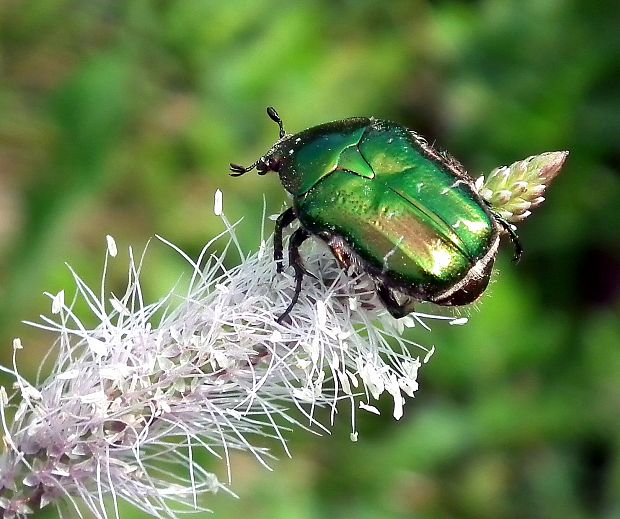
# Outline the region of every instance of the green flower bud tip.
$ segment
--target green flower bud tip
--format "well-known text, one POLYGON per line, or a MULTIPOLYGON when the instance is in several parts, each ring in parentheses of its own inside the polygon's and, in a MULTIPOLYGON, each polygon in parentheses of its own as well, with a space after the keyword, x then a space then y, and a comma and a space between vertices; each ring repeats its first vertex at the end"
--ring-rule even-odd
POLYGON ((494 210, 509 222, 514 223, 521 221, 531 214, 531 210, 541 204, 545 199, 543 195, 546 188, 560 171, 568 155, 569 151, 560 151, 556 152, 548 152, 533 156, 506 166, 495 168, 486 177, 480 176, 476 182, 476 187, 480 196, 488 202, 494 210))

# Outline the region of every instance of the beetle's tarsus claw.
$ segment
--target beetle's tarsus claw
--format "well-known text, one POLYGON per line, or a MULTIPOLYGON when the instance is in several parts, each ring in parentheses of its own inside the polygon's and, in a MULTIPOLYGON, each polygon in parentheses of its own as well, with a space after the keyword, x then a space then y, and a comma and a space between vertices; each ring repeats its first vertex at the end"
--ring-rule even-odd
POLYGON ((289 314, 296 304, 299 298, 300 293, 301 293, 303 277, 303 270, 297 265, 293 265, 295 269, 295 280, 296 282, 295 291, 287 308, 275 321, 279 324, 283 324, 285 318, 289 317, 289 322, 290 320, 289 314))

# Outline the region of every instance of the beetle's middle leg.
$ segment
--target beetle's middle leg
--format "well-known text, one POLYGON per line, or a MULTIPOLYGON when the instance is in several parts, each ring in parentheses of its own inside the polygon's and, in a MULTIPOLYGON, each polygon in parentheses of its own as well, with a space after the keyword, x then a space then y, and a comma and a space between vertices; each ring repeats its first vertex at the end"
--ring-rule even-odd
POLYGON ((273 241, 274 247, 274 259, 277 265, 276 269, 278 273, 282 273, 283 269, 283 229, 293 223, 297 217, 292 207, 290 207, 278 216, 275 225, 273 241))
POLYGON ((307 230, 301 227, 292 234, 289 243, 289 264, 294 268, 296 287, 290 303, 282 315, 276 321, 281 324, 285 318, 290 312, 297 302, 301 291, 304 274, 315 276, 310 273, 303 264, 299 251, 300 247, 305 240, 309 238, 310 234, 307 230))
POLYGON ((397 301, 392 291, 386 285, 381 282, 376 282, 376 293, 379 298, 385 307, 392 316, 397 319, 404 317, 414 311, 414 306, 415 300, 410 297, 406 297, 403 303, 397 301))

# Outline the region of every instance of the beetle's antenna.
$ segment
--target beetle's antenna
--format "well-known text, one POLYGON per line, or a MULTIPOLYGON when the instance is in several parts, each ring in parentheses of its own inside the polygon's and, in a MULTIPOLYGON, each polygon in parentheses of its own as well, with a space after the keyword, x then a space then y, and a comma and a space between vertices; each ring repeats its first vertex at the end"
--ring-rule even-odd
POLYGON ((283 125, 283 123, 279 115, 274 107, 271 106, 267 107, 267 113, 270 118, 279 125, 279 137, 280 139, 284 137, 285 135, 285 131, 283 125))
POLYGON ((258 161, 247 167, 244 167, 240 165, 234 163, 230 163, 230 169, 232 173, 230 173, 230 176, 234 176, 235 177, 240 176, 252 170, 258 165, 258 161))

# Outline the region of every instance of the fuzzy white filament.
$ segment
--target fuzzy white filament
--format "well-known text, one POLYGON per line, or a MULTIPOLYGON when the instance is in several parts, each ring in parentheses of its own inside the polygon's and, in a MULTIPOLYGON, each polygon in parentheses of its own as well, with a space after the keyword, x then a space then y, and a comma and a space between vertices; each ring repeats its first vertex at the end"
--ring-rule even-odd
MULTIPOLYGON (((260 441, 266 437, 278 438, 288 455, 285 437, 293 427, 322 431, 331 424, 319 423, 314 410, 328 407, 333 421, 338 403, 346 399, 353 408, 351 438, 356 441, 355 408, 378 412, 373 402, 386 392, 393 400, 393 417, 401 418, 406 397, 415 395, 419 366, 434 352, 401 337, 404 328, 419 325, 427 330, 430 319, 451 319, 417 313, 396 322, 377 302, 370 283, 362 276, 351 280, 340 270, 327 251, 316 243, 303 252, 309 269, 318 275, 319 281, 306 277, 299 302, 290 314, 290 323, 280 325, 275 320, 288 306, 294 286, 291 274, 276 275, 270 240, 262 243, 258 252, 247 256, 238 248, 234 230, 223 215, 220 193, 214 211, 222 215, 229 241, 225 253, 212 256, 210 242, 195 262, 169 243, 192 267, 190 289, 183 293, 173 291, 155 303, 144 302, 139 280, 143 260, 130 256, 128 288, 121 298, 106 292, 105 274, 99 290, 91 290, 75 272, 76 298, 68 297, 64 291, 51 296, 51 315, 32 325, 54 333, 56 358, 50 376, 35 388, 19 375, 16 365, 6 370, 16 378, 11 398, 2 387, 0 413, 4 430, 4 451, 0 459, 0 510, 2 517, 22 517, 50 504, 61 510, 69 503, 68 517, 77 516, 83 503, 97 517, 118 517, 117 503, 122 499, 157 517, 176 517, 182 511, 203 510, 202 494, 228 488, 232 475, 222 483, 195 460, 200 450, 227 463, 232 450, 249 451, 265 466, 271 456, 260 441), (73 310, 78 297, 85 301, 99 324, 89 329, 73 310), (243 259, 237 267, 226 268, 222 259, 232 246, 243 259)), ((117 253, 115 241, 108 235, 106 262, 117 253)), ((21 340, 14 340, 14 352, 22 348, 21 340)))

